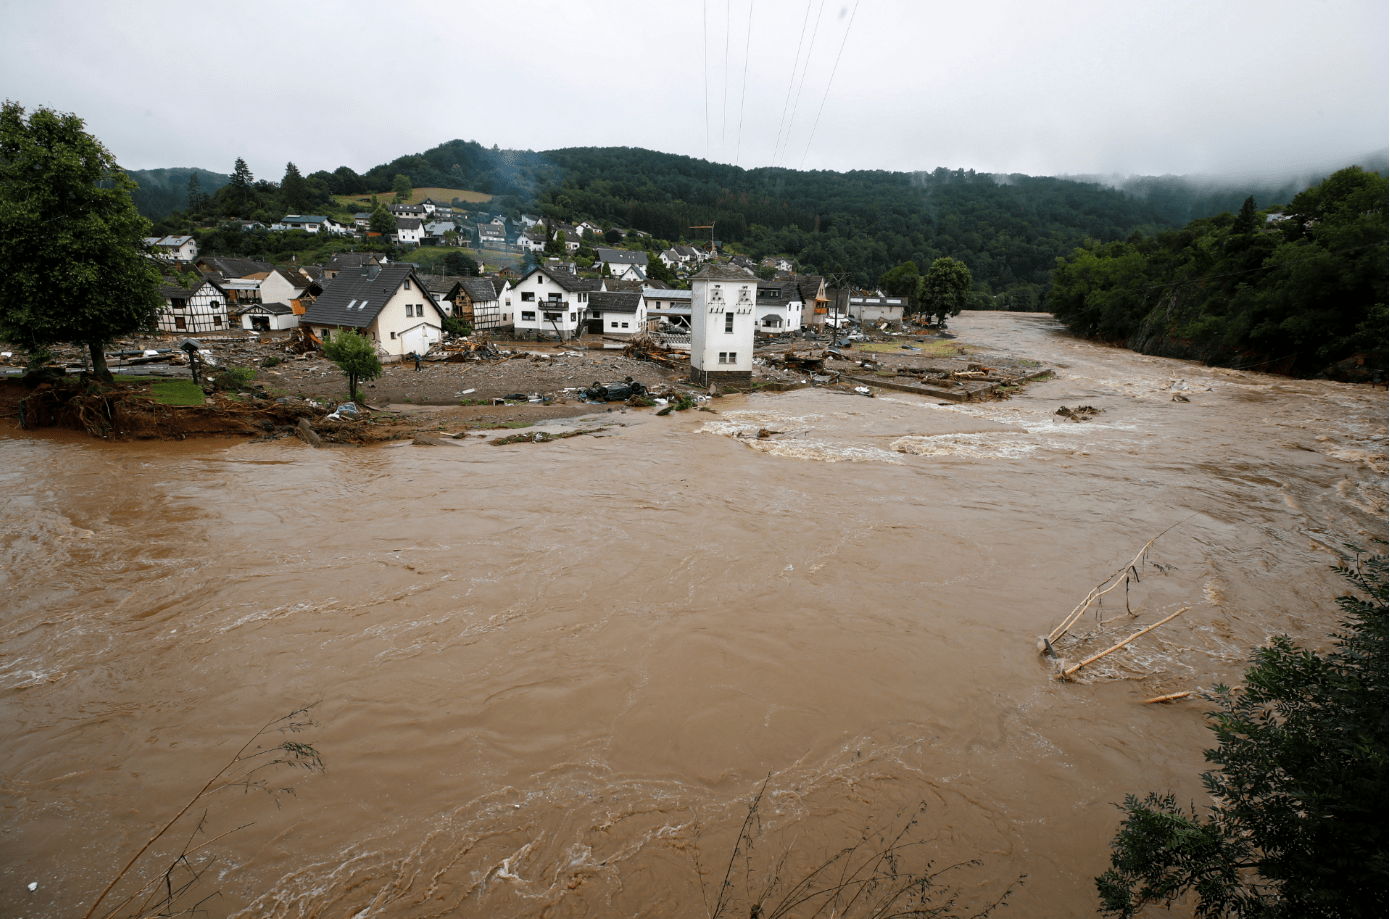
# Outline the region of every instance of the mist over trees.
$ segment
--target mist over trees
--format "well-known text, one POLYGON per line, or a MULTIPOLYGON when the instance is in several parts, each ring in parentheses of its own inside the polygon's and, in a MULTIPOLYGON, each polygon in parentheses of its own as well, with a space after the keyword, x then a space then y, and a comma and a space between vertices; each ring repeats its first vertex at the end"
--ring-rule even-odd
POLYGON ((1108 243, 1092 240, 1058 262, 1048 303, 1051 311, 1078 335, 1118 343, 1145 353, 1197 359, 1216 364, 1300 375, 1326 374, 1345 379, 1385 379, 1387 326, 1387 179, 1352 166, 1295 195, 1286 208, 1257 211, 1254 199, 1248 197, 1239 214, 1225 213, 1190 222, 1185 228, 1108 243))

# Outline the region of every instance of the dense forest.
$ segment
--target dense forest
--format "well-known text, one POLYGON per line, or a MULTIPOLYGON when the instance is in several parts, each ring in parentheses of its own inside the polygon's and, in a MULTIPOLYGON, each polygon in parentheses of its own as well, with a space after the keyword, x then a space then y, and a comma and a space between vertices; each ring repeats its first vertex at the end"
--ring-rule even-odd
POLYGON ((1140 352, 1197 359, 1217 364, 1301 375, 1323 374, 1345 379, 1386 379, 1387 308, 1387 179, 1352 166, 1293 196, 1287 206, 1261 213, 1248 197, 1238 214, 1226 213, 1193 221, 1183 228, 1111 242, 1092 239, 1054 269, 1048 308, 1076 334, 1122 344, 1140 352))
POLYGON ((195 167, 179 167, 148 170, 128 170, 127 174, 138 184, 132 193, 132 199, 142 215, 151 220, 159 220, 174 211, 187 209, 189 202, 189 182, 191 177, 196 176, 198 181, 195 187, 200 187, 203 192, 210 194, 230 181, 230 176, 195 167))

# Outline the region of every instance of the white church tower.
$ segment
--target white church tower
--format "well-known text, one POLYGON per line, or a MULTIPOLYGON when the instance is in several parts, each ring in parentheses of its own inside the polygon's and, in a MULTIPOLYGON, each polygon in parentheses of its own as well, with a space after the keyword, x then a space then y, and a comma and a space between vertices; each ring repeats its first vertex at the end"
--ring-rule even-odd
POLYGON ((697 385, 745 388, 751 386, 755 323, 757 277, 752 272, 738 267, 710 262, 691 278, 691 381, 697 385))

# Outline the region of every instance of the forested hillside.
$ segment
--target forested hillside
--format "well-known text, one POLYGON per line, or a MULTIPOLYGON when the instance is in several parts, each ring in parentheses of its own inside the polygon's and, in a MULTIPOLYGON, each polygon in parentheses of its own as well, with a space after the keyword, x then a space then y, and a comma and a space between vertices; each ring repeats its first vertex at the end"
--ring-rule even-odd
POLYGON ((1227 213, 1194 221, 1182 229, 1110 243, 1093 241, 1078 249, 1053 272, 1049 309, 1076 334, 1118 343, 1146 353, 1193 358, 1213 363, 1301 375, 1325 374, 1344 379, 1385 379, 1387 356, 1387 179, 1353 166, 1294 196, 1286 211, 1269 220, 1249 198, 1238 215, 1227 213))
POLYGON ((930 173, 800 171, 775 168, 744 170, 695 159, 630 148, 578 148, 546 152, 553 169, 542 174, 536 201, 541 210, 560 216, 587 216, 627 223, 667 240, 708 238, 709 231, 690 228, 715 223, 714 237, 737 243, 755 257, 779 252, 794 255, 806 267, 826 273, 846 272, 852 281, 869 286, 887 269, 910 259, 922 266, 944 255, 965 261, 983 289, 1011 293, 1022 308, 1038 300, 1056 258, 1088 238, 1121 239, 1138 230, 1150 233, 1165 226, 1148 204, 1114 189, 1056 179, 1021 176, 997 177, 968 171, 939 169, 930 173))
POLYGON ((196 175, 201 193, 210 194, 230 182, 231 176, 199 168, 177 167, 148 170, 127 170, 127 175, 136 182, 138 187, 132 192, 132 198, 141 214, 151 220, 159 220, 173 211, 186 209, 189 204, 189 181, 191 176, 196 175))

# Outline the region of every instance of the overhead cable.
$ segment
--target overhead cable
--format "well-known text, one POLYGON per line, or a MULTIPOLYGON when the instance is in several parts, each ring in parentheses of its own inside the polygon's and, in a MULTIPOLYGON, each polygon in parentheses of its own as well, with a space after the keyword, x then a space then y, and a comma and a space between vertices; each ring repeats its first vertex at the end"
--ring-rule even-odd
POLYGON ((837 70, 851 28, 853 23, 859 0, 856 1, 847 26, 846 31, 828 82, 810 135, 799 168, 804 168, 806 157, 813 139, 827 98, 837 70))

